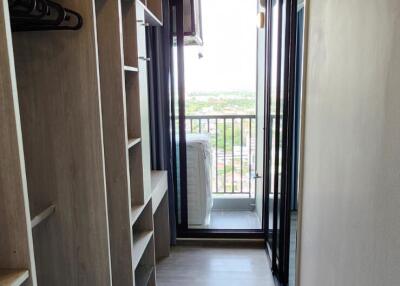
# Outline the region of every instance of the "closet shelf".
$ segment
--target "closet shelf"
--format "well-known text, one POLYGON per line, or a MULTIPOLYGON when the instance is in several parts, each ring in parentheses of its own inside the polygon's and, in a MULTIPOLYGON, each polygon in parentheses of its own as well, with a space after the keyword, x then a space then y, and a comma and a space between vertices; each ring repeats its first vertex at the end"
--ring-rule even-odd
POLYGON ((136 67, 129 66, 125 65, 124 68, 125 71, 134 72, 138 72, 138 68, 136 67))
POLYGON ((0 269, 0 285, 11 286, 18 286, 23 284, 29 277, 29 271, 27 270, 4 269, 3 269, 0 269))
POLYGON ((137 144, 141 142, 141 138, 131 138, 133 139, 128 139, 128 149, 129 149, 137 144))
POLYGON ((137 267, 135 274, 135 279, 136 283, 135 284, 139 286, 143 285, 147 285, 154 270, 154 267, 152 266, 143 266, 141 265, 137 267))
POLYGON ((150 199, 151 199, 151 196, 149 196, 145 201, 143 204, 137 205, 132 205, 131 210, 131 225, 132 227, 142 213, 145 208, 148 204, 150 199))
POLYGON ((131 211, 131 225, 132 227, 141 214, 146 205, 147 204, 143 204, 141 205, 136 205, 132 206, 131 211))
POLYGON ((149 26, 163 26, 162 21, 160 21, 148 7, 143 2, 139 1, 137 2, 140 3, 141 6, 143 6, 145 14, 145 21, 151 25, 149 26))
POLYGON ((137 231, 136 234, 134 229, 133 234, 133 246, 132 248, 133 268, 136 269, 145 250, 147 246, 153 235, 153 231, 137 231))
POLYGON ((51 215, 55 212, 55 205, 51 205, 36 216, 31 220, 31 227, 33 228, 35 227, 45 220, 51 215))

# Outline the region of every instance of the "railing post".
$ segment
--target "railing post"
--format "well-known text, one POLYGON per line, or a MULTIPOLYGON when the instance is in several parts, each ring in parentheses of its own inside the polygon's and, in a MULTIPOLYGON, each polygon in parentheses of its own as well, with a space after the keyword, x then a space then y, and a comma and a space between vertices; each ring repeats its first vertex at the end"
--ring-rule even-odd
POLYGON ((252 118, 249 118, 249 149, 248 158, 249 174, 249 193, 251 193, 251 144, 252 124, 251 125, 252 118))
POLYGON ((199 127, 199 132, 201 135, 201 118, 198 119, 199 127))
POLYGON ((236 192, 235 191, 234 184, 234 173, 235 169, 234 162, 234 118, 232 118, 232 139, 231 137, 232 141, 232 193, 236 192))
POLYGON ((241 128, 240 126, 241 130, 241 146, 240 146, 241 148, 240 153, 241 151, 240 159, 241 169, 240 167, 241 175, 241 183, 240 181, 241 187, 241 191, 240 191, 242 194, 243 190, 243 118, 241 118, 241 128))
POLYGON ((224 193, 226 193, 226 119, 224 118, 224 147, 224 155, 223 153, 224 157, 224 193))
POLYGON ((216 193, 218 193, 218 119, 217 117, 215 121, 217 123, 215 124, 216 130, 216 166, 215 171, 216 169, 216 193))

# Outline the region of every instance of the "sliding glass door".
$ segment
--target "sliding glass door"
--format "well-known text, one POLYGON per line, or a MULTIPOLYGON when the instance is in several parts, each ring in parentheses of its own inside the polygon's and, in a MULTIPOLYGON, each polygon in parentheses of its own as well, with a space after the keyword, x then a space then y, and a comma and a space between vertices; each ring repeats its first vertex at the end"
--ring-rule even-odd
POLYGON ((176 173, 175 186, 177 202, 178 237, 262 238, 263 202, 263 189, 261 176, 263 157, 263 129, 259 122, 264 116, 256 107, 265 93, 257 90, 257 72, 265 66, 256 64, 258 57, 262 59, 257 53, 257 39, 265 30, 256 27, 258 1, 226 0, 201 0, 201 10, 197 0, 174 0, 172 7, 173 45, 172 49, 173 71, 172 89, 174 94, 172 107, 174 159, 176 173), (194 24, 194 29, 188 29, 194 24))

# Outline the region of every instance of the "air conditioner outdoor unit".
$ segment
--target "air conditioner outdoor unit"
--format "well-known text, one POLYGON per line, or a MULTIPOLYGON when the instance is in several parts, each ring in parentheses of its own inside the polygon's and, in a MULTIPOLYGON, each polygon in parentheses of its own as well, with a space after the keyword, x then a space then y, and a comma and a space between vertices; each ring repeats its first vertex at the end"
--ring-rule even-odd
POLYGON ((184 45, 203 45, 202 23, 201 4, 201 0, 183 0, 183 11, 184 45))

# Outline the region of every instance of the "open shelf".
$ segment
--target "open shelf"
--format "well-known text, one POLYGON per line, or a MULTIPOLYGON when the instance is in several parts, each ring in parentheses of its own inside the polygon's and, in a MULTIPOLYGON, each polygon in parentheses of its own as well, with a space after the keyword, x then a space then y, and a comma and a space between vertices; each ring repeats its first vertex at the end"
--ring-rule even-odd
POLYGON ((151 238, 147 245, 139 262, 135 270, 135 286, 150 286, 155 285, 155 257, 154 240, 155 239, 151 238))
POLYGON ((129 167, 131 200, 131 205, 143 205, 145 202, 143 190, 143 173, 142 150, 142 145, 138 144, 135 148, 129 148, 129 167))
POLYGON ((141 211, 137 219, 134 223, 132 227, 133 239, 133 245, 132 249, 133 255, 133 266, 135 270, 141 260, 144 253, 150 241, 153 237, 153 223, 152 204, 150 199, 145 206, 141 211))
POLYGON ((124 68, 125 71, 132 72, 138 72, 138 68, 136 67, 129 66, 125 65, 124 68))
POLYGON ((123 34, 123 39, 124 61, 126 66, 134 67, 138 67, 137 48, 137 43, 136 20, 136 8, 135 1, 121 1, 122 24, 123 24, 122 30, 123 34))
POLYGON ((29 272, 28 270, 24 270, 4 269, 0 269, 0 285, 3 286, 18 286, 23 284, 29 277, 29 272))
POLYGON ((154 271, 154 266, 151 266, 139 265, 136 270, 135 273, 135 282, 136 286, 147 286, 152 275, 154 271))
POLYGON ((36 216, 31 220, 31 227, 33 228, 35 227, 51 216, 55 211, 55 205, 50 205, 49 207, 44 210, 36 216))
POLYGON ((128 138, 142 138, 141 129, 141 120, 140 99, 139 90, 138 73, 127 73, 125 79, 126 101, 127 127, 128 138))
POLYGON ((132 147, 141 142, 141 138, 131 138, 133 139, 128 139, 128 149, 132 147))
POLYGON ((133 234, 133 248, 132 246, 133 252, 133 264, 134 268, 136 268, 147 246, 153 235, 153 231, 139 231, 133 234))
POLYGON ((145 204, 141 204, 143 205, 133 205, 131 209, 131 224, 133 227, 133 225, 139 217, 145 207, 145 204))
POLYGON ((161 3, 156 3, 161 1, 147 1, 147 3, 143 3, 142 1, 138 1, 143 8, 144 9, 145 19, 146 23, 147 23, 152 26, 162 26, 162 7, 161 3))

